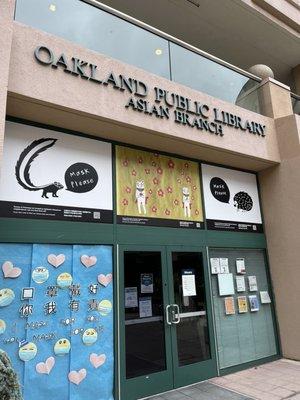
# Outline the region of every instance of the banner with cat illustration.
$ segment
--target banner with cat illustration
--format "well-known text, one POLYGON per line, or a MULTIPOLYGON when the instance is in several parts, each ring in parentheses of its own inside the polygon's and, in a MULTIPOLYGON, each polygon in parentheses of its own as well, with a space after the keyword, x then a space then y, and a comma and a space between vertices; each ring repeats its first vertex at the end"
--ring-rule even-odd
POLYGON ((5 132, 3 161, 0 184, 0 217, 53 219, 73 221, 112 223, 112 167, 111 144, 99 140, 82 137, 48 129, 7 121, 5 132))
POLYGON ((188 160, 146 151, 116 145, 117 203, 117 223, 156 226, 191 228, 203 228, 203 214, 199 170, 198 163, 188 160))
POLYGON ((255 174, 211 165, 202 164, 202 174, 204 197, 206 217, 207 228, 215 230, 239 231, 252 232, 262 232, 263 228, 260 207, 257 183, 255 174))

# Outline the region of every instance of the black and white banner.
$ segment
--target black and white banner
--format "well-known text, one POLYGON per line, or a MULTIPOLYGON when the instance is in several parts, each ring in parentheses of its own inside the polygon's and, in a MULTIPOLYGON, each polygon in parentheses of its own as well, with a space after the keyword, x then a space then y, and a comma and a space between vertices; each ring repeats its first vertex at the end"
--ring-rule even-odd
POLYGON ((210 165, 202 164, 202 175, 206 217, 207 229, 246 232, 261 232, 263 231, 260 207, 256 178, 255 174, 210 165))
POLYGON ((97 140, 81 137, 60 132, 7 121, 5 130, 4 153, 0 184, 0 217, 52 219, 57 220, 112 223, 112 165, 111 144, 97 140))

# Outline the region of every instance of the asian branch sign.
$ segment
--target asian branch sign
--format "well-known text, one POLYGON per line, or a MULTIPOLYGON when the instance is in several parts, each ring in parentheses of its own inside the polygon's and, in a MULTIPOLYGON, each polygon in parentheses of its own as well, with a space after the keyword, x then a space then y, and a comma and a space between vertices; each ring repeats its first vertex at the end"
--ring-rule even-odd
POLYGON ((201 102, 164 89, 158 86, 151 88, 144 82, 131 77, 126 77, 121 74, 116 74, 112 71, 104 76, 100 76, 100 72, 97 65, 88 62, 75 57, 68 58, 63 52, 57 56, 52 50, 45 46, 38 46, 34 51, 34 57, 40 64, 54 68, 62 68, 64 72, 77 76, 79 76, 83 79, 106 88, 108 85, 121 92, 129 93, 129 97, 124 105, 126 109, 146 114, 147 115, 166 120, 172 119, 175 123, 179 124, 220 136, 224 136, 223 126, 227 126, 262 137, 266 136, 266 126, 255 121, 250 120, 246 120, 237 115, 228 112, 208 105, 201 102), (151 91, 154 96, 154 102, 149 100, 151 91))

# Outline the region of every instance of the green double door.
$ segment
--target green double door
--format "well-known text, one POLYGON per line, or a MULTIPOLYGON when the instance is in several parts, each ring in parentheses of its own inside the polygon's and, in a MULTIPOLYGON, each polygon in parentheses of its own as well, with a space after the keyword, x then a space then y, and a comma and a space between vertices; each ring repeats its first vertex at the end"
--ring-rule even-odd
POLYGON ((119 353, 120 399, 125 400, 137 399, 201 381, 217 374, 213 333, 211 305, 209 293, 209 279, 205 249, 182 246, 178 247, 162 246, 127 246, 119 247, 120 318, 119 325, 119 353))

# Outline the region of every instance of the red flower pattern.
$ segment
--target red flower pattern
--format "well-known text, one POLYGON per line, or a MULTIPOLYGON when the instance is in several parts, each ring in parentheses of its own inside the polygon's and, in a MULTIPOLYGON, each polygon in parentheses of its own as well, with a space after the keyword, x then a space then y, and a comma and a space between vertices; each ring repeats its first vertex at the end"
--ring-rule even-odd
POLYGON ((143 163, 143 160, 140 156, 138 159, 138 163, 141 164, 143 163))
POLYGON ((167 187, 167 191, 168 193, 172 193, 173 191, 172 187, 168 186, 170 187, 167 187))
POLYGON ((152 212, 156 213, 157 211, 157 207, 155 206, 156 205, 152 206, 152 210, 151 208, 152 212))
POLYGON ((157 185, 159 182, 159 180, 155 177, 153 180, 153 184, 157 185))
POLYGON ((199 215, 199 210, 196 209, 195 211, 195 215, 199 215))
POLYGON ((184 165, 185 168, 188 168, 189 166, 188 162, 187 164, 186 162, 184 165))
POLYGON ((170 159, 168 162, 168 167, 172 169, 173 169, 175 165, 173 161, 170 159))
POLYGON ((123 166, 127 167, 129 164, 128 160, 126 158, 123 162, 123 166))
POLYGON ((163 197, 164 195, 164 191, 161 189, 160 188, 157 192, 160 197, 163 197))
POLYGON ((190 176, 188 176, 187 175, 186 180, 189 184, 191 181, 191 180, 190 176))
POLYGON ((166 215, 170 215, 171 213, 172 212, 168 209, 166 209, 165 212, 166 215))
POLYGON ((134 176, 138 175, 136 174, 138 173, 134 170, 132 170, 131 174, 134 176))
POLYGON ((131 193, 131 188, 127 186, 125 190, 126 190, 126 193, 131 193))
POLYGON ((175 199, 174 201, 174 205, 178 205, 179 203, 178 199, 175 199))
POLYGON ((149 189, 148 193, 150 194, 148 195, 152 195, 153 192, 152 189, 149 189))
POLYGON ((157 173, 161 175, 163 172, 162 168, 158 167, 157 169, 157 173))
POLYGON ((125 206, 129 205, 128 204, 128 200, 124 198, 122 201, 122 204, 125 206))
POLYGON ((146 174, 150 174, 150 169, 146 168, 145 167, 145 172, 146 174))
POLYGON ((151 161, 153 162, 151 163, 153 167, 157 167, 155 166, 157 165, 155 161, 151 161))

